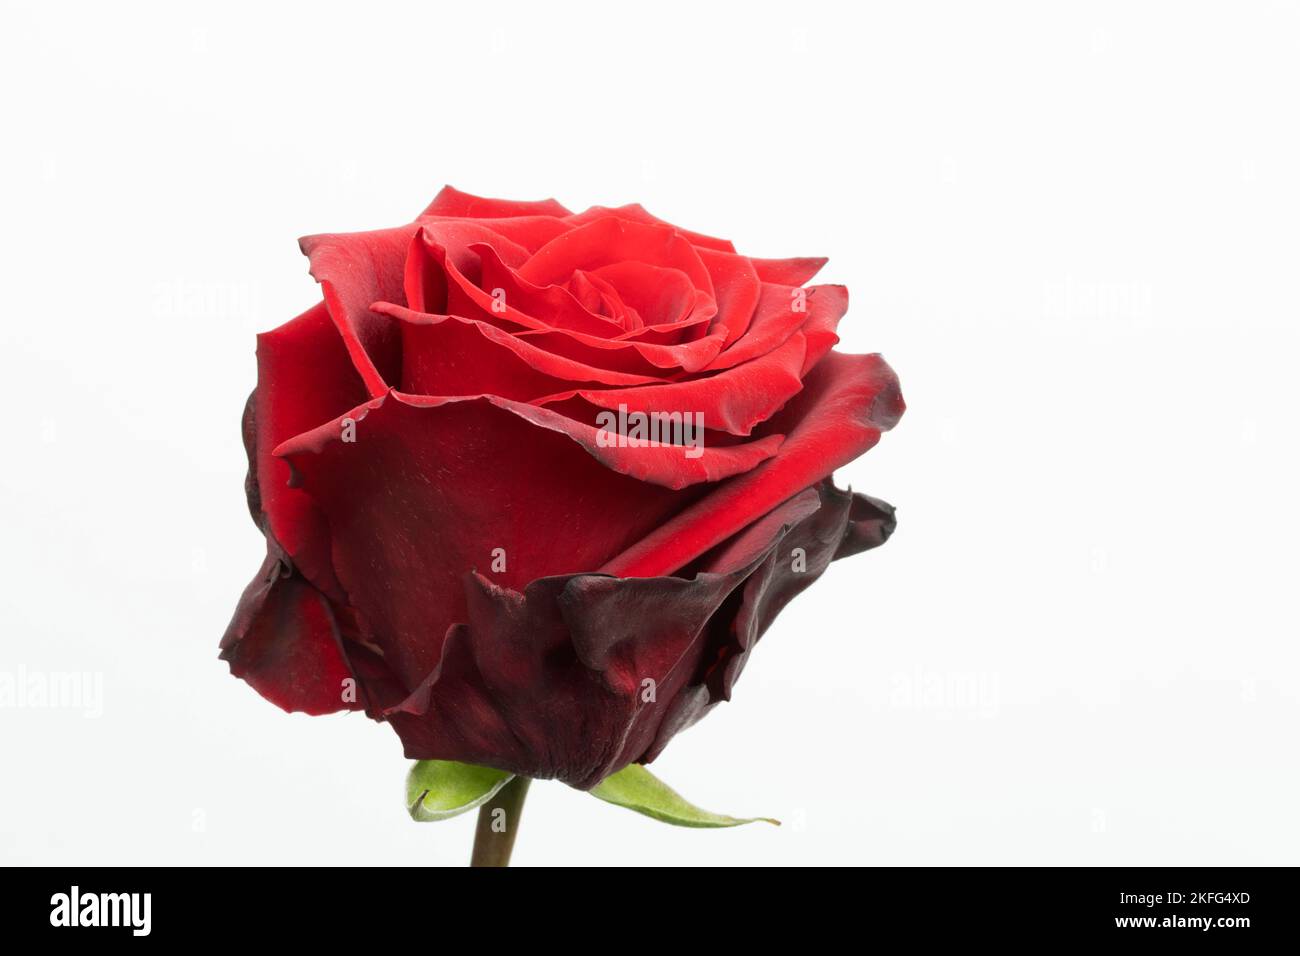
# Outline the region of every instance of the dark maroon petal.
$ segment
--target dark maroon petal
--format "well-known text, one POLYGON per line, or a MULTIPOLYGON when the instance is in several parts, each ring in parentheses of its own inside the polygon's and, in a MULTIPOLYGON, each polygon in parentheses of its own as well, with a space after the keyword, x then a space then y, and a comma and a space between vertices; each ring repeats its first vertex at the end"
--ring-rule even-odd
POLYGON ((593 429, 549 410, 496 398, 426 399, 395 394, 350 411, 355 441, 344 441, 339 421, 287 441, 277 452, 291 461, 300 486, 313 497, 329 521, 335 569, 345 592, 393 668, 407 686, 417 686, 439 660, 441 639, 453 622, 464 620, 459 578, 468 570, 492 568, 495 548, 503 549, 507 568, 493 578, 516 587, 542 576, 597 568, 698 497, 699 492, 673 490, 747 471, 780 448, 778 435, 735 447, 705 448, 700 458, 687 458, 679 447, 643 448, 600 447, 593 429))
POLYGON ((884 544, 892 534, 896 526, 895 509, 885 501, 860 494, 854 494, 850 510, 848 527, 834 558, 837 560, 884 544))
POLYGON ((281 561, 273 542, 268 542, 268 555, 260 571, 245 590, 221 644, 221 657, 230 664, 231 673, 247 681, 259 694, 286 711, 300 711, 315 715, 365 708, 366 700, 343 650, 340 635, 328 600, 281 561), (347 693, 350 679, 353 693, 347 693))
MULTIPOLYGON (((781 522, 790 531, 777 537, 728 606, 729 617, 714 622, 711 645, 703 657, 708 664, 688 691, 673 698, 665 713, 656 739, 637 759, 648 763, 660 754, 673 735, 697 721, 719 702, 729 699, 750 653, 778 614, 794 597, 811 585, 834 559, 883 543, 894 530, 893 510, 882 502, 841 491, 827 480, 811 490, 820 497, 820 506, 809 511, 806 491, 796 509, 781 522)), ((726 543, 699 561, 695 566, 702 574, 717 573, 752 555, 755 546, 780 518, 768 516, 738 537, 747 541, 726 543)))
POLYGON ((683 688, 700 666, 700 630, 746 575, 741 571, 728 575, 706 575, 692 581, 668 578, 630 582, 594 575, 549 577, 532 582, 522 593, 495 584, 478 574, 466 577, 468 624, 455 627, 447 638, 443 660, 411 697, 388 716, 403 739, 407 756, 417 759, 452 759, 498 767, 536 778, 556 778, 585 789, 626 764, 652 740, 664 704, 683 688))
POLYGON ((652 760, 674 734, 730 695, 747 655, 780 608, 822 573, 848 532, 851 497, 827 484, 794 497, 712 554, 688 577, 626 578, 581 574, 541 578, 519 592, 474 573, 464 578, 466 622, 452 627, 445 641, 443 658, 410 696, 387 715, 402 738, 408 758, 453 759, 492 766, 536 778, 556 778, 585 789, 634 760, 652 760), (786 560, 795 547, 805 551, 806 567, 786 560))

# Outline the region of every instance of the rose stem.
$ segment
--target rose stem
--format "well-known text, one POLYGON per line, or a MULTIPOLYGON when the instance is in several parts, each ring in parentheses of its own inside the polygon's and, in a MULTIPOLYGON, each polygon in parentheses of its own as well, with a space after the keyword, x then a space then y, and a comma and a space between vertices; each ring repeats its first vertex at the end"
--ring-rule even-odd
POLYGON ((531 780, 525 777, 516 776, 489 801, 480 808, 471 859, 470 867, 508 867, 524 803, 531 780), (504 811, 504 815, 496 813, 497 809, 504 811))

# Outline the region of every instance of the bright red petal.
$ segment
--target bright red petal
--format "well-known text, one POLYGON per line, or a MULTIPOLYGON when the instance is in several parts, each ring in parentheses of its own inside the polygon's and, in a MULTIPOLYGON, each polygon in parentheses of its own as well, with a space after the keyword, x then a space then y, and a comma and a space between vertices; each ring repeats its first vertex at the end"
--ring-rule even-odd
POLYGON ((778 457, 725 484, 601 568, 606 573, 621 576, 653 576, 672 573, 749 524, 791 496, 827 476, 874 445, 883 431, 894 426, 904 409, 895 374, 879 355, 846 355, 832 352, 809 374, 803 390, 769 426, 786 430, 787 438, 778 457))
POLYGON ((553 199, 534 201, 518 201, 479 197, 458 190, 448 185, 443 188, 424 211, 421 216, 450 216, 474 218, 497 218, 527 216, 543 216, 562 217, 571 215, 570 211, 553 199))

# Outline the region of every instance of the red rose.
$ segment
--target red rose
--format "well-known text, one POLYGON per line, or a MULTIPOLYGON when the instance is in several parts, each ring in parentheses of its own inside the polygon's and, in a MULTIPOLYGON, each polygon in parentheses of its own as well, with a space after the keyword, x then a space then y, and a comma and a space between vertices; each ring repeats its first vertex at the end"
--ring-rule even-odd
POLYGON ((245 411, 249 507, 267 539, 268 558, 242 598, 221 647, 232 671, 282 708, 316 714, 355 708, 394 725, 410 758, 458 760, 588 788, 633 761, 652 761, 672 736, 729 696, 746 658, 777 612, 834 559, 884 543, 895 525, 890 505, 835 489, 830 473, 870 448, 904 411, 895 375, 879 356, 832 353, 848 293, 838 285, 805 286, 824 259, 747 259, 727 242, 665 224, 636 205, 573 214, 554 201, 512 202, 472 197, 447 187, 414 223, 377 232, 312 236, 301 241, 325 301, 258 340, 258 385, 245 411))

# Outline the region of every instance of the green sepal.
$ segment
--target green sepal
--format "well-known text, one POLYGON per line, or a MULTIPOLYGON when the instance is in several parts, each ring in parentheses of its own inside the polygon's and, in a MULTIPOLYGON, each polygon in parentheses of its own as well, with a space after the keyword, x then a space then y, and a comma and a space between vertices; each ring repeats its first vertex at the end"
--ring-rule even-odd
POLYGON ((630 809, 663 822, 679 826, 701 828, 714 828, 731 827, 761 821, 780 826, 780 821, 770 818, 738 818, 709 812, 693 805, 658 779, 642 765, 632 764, 603 780, 589 792, 594 796, 607 802, 630 809))
POLYGON ((411 817, 418 822, 431 822, 447 819, 477 808, 488 801, 514 777, 512 773, 491 768, 444 760, 425 760, 414 763, 408 775, 406 787, 406 804, 411 817))

